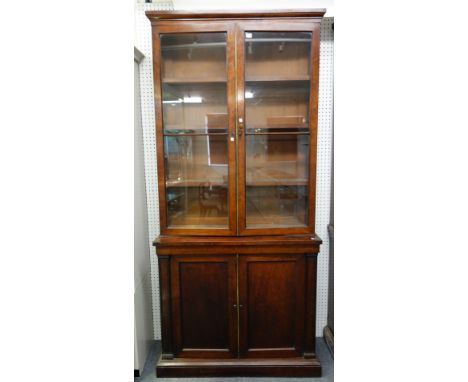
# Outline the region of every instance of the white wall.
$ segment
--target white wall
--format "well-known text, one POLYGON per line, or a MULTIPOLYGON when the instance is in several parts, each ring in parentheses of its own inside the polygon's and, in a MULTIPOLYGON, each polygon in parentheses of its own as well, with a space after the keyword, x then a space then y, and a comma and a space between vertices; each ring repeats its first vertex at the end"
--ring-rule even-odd
POLYGON ((173 0, 174 9, 182 10, 189 9, 210 9, 214 10, 221 9, 246 9, 253 10, 257 9, 261 10, 266 9, 284 9, 307 8, 326 8, 327 10, 326 17, 334 17, 334 0, 293 0, 289 1, 281 0, 248 0, 244 1, 222 0, 173 0))
POLYGON ((148 225, 144 160, 143 134, 141 118, 139 66, 136 60, 140 60, 142 56, 139 52, 135 51, 134 72, 134 337, 134 368, 141 371, 149 351, 150 344, 153 337, 152 311, 151 304, 152 295, 151 286, 151 273, 148 225))

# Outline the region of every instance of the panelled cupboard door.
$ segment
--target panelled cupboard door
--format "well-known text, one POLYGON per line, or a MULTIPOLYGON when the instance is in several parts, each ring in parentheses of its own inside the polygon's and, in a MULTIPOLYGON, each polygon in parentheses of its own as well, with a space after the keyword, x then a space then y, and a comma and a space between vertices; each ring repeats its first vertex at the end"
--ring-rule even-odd
POLYGON ((279 255, 257 256, 243 255, 239 256, 240 346, 240 357, 264 358, 269 357, 300 357, 303 353, 305 306, 305 262, 303 253, 299 255, 289 254, 287 255, 279 255))
POLYGON ((239 229, 241 235, 314 233, 317 117, 318 95, 318 68, 320 23, 312 21, 289 21, 281 20, 263 21, 242 21, 237 24, 236 42, 237 46, 237 118, 238 128, 241 132, 239 142, 239 229))
POLYGON ((171 273, 172 315, 174 352, 176 357, 195 358, 230 358, 237 357, 237 312, 236 308, 237 294, 237 273, 235 256, 211 256, 207 257, 195 256, 172 256, 171 273))
POLYGON ((232 23, 212 21, 207 23, 185 22, 161 24, 153 29, 154 74, 155 81, 156 129, 158 160, 158 176, 162 235, 235 235, 237 231, 236 220, 236 180, 235 93, 234 29, 232 23))

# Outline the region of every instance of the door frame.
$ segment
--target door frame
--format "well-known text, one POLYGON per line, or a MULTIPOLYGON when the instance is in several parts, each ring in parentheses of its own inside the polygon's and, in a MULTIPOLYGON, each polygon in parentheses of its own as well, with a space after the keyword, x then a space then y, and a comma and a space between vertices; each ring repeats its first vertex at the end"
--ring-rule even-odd
POLYGON ((172 315, 172 325, 173 331, 172 335, 173 341, 173 351, 175 357, 190 358, 238 358, 238 311, 233 307, 237 307, 237 287, 238 283, 237 276, 237 263, 236 256, 230 255, 209 256, 194 253, 193 255, 181 255, 171 256, 171 270, 170 274, 172 315), (228 263, 228 292, 229 296, 228 303, 228 315, 229 319, 228 326, 229 345, 227 349, 205 349, 183 348, 182 311, 181 303, 180 274, 180 263, 228 263))
POLYGON ((315 232, 315 211, 316 195, 315 184, 316 180, 317 132, 318 119, 317 115, 318 107, 319 73, 320 39, 320 20, 300 20, 277 19, 273 20, 259 20, 237 21, 236 26, 237 107, 236 120, 236 127, 239 132, 238 122, 240 117, 245 123, 245 31, 262 31, 269 32, 280 31, 289 32, 300 31, 312 33, 311 52, 311 59, 310 64, 312 69, 310 83, 309 114, 309 163, 308 204, 308 222, 307 227, 285 228, 262 228, 250 229, 246 227, 246 156, 245 133, 238 135, 238 216, 239 232, 240 236, 261 235, 302 234, 315 232))
POLYGON ((233 236, 237 234, 237 195, 236 186, 237 172, 236 167, 237 138, 233 142, 230 137, 236 137, 235 112, 236 103, 235 72, 235 23, 231 21, 221 21, 209 20, 203 22, 181 21, 176 24, 170 21, 160 21, 152 28, 153 38, 153 72, 154 80, 156 145, 157 155, 158 191, 160 202, 160 225, 161 235, 220 236, 233 236), (163 110, 162 96, 161 59, 160 34, 210 33, 213 32, 225 32, 227 36, 226 44, 227 84, 228 140, 228 207, 229 213, 227 229, 212 229, 206 228, 198 229, 168 228, 166 193, 166 187, 165 182, 166 178, 164 160, 163 110))

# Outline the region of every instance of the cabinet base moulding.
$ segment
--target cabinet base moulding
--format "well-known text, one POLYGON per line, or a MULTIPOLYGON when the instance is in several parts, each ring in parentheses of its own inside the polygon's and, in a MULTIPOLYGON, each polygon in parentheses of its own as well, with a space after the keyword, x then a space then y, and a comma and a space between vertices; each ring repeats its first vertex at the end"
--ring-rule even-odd
POLYGON ((318 358, 302 358, 276 359, 272 358, 266 359, 220 359, 216 360, 190 359, 181 359, 165 360, 160 358, 156 367, 156 373, 158 378, 165 377, 217 377, 221 376, 230 377, 242 376, 255 377, 321 377, 321 366, 318 358))

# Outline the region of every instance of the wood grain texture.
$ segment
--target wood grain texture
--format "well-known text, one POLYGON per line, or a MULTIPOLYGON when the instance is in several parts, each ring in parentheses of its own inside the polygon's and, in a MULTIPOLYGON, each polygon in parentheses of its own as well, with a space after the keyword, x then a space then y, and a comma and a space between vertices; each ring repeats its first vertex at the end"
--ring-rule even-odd
MULTIPOLYGON (((318 103, 320 23, 324 9, 265 11, 150 11, 146 13, 152 24, 158 184, 160 207, 161 236, 155 239, 160 274, 162 355, 156 367, 158 377, 247 376, 305 377, 321 376, 321 367, 315 351, 315 333, 317 261, 321 240, 315 233, 315 199, 318 103), (268 99, 274 99, 254 112, 251 125, 278 129, 297 128, 308 130, 309 158, 309 174, 305 168, 298 176, 273 178, 309 186, 307 224, 281 228, 263 228, 254 222, 266 217, 254 216, 250 228, 246 226, 246 106, 245 91, 250 86, 268 87, 268 99), (220 129, 228 137, 227 153, 220 151, 217 142, 224 138, 214 138, 209 142, 218 148, 208 155, 200 154, 196 163, 214 160, 214 165, 228 163, 228 173, 211 177, 205 170, 193 171, 186 177, 172 175, 169 180, 164 155, 164 111, 171 127, 165 132, 174 136, 178 127, 186 128, 176 109, 163 108, 162 77, 166 73, 165 86, 169 86, 175 97, 199 92, 212 103, 187 105, 193 118, 188 132, 194 135, 200 132, 200 120, 213 130, 220 129), (177 221, 177 227, 169 225, 166 201, 172 194, 166 195, 166 186, 179 187, 183 184, 193 192, 193 187, 200 187, 198 179, 209 179, 213 187, 228 183, 227 200, 228 216, 205 213, 194 206, 185 218, 172 204, 171 219, 177 221), (311 52, 302 46, 282 51, 290 61, 291 75, 282 67, 281 62, 268 62, 268 47, 261 48, 246 82, 245 57, 245 31, 272 32, 311 32, 312 39, 307 38, 311 52), (161 63, 162 55, 160 37, 164 34, 178 34, 167 37, 175 46, 164 50, 170 69, 161 63), (295 101, 285 102, 280 111, 274 109, 279 97, 298 93, 295 101), (216 36, 200 36, 194 39, 186 34, 225 32, 226 43, 216 36), (214 99, 225 82, 226 97, 214 99), (199 229, 193 228, 204 219, 210 223, 199 229), (222 71, 224 57, 220 49, 225 47, 226 71, 222 71), (286 87, 301 91, 281 93, 280 89, 286 87), (203 54, 210 46, 218 50, 207 55, 203 54), (221 218, 225 228, 213 228, 221 218), (310 59, 310 73, 303 67, 310 59), (191 64, 184 67, 186 57, 191 64), (192 56, 191 48, 198 49, 192 56)), ((293 149, 299 138, 291 136, 284 151, 276 141, 282 137, 273 137, 269 153, 278 162, 299 162, 297 153, 293 149)), ((249 177, 249 187, 260 186, 262 178, 258 175, 249 177)), ((273 221, 280 221, 281 216, 274 210, 271 214, 273 221)), ((284 219, 297 216, 285 214, 284 219)), ((260 171, 264 166, 257 162, 260 171)))
POLYGON ((326 9, 291 9, 289 10, 257 10, 253 11, 249 10, 232 10, 186 11, 182 10, 176 11, 147 11, 146 16, 151 20, 157 20, 161 19, 168 20, 195 19, 222 19, 263 18, 276 18, 281 17, 292 18, 297 17, 316 18, 320 18, 324 16, 326 9))
POLYGON ((304 357, 309 358, 315 358, 316 317, 316 299, 317 277, 317 254, 308 253, 306 256, 306 261, 305 265, 306 271, 305 300, 306 298, 305 327, 306 327, 304 341, 304 357))
POLYGON ((304 255, 287 255, 274 253, 269 256, 240 256, 239 263, 239 280, 240 302, 243 306, 240 310, 241 314, 240 327, 240 357, 262 358, 269 357, 297 357, 302 355, 304 330, 304 255))
POLYGON ((184 359, 164 360, 160 359, 157 364, 156 372, 158 378, 167 377, 231 377, 238 376, 263 377, 321 377, 321 365, 317 358, 312 359, 296 358, 270 358, 268 359, 228 359, 208 360, 184 359))
POLYGON ((159 256, 158 261, 159 272, 160 292, 161 329, 162 345, 162 359, 171 359, 174 357, 172 343, 172 326, 171 309, 172 311, 171 302, 172 301, 171 294, 170 269, 170 256, 159 256))
POLYGON ((171 284, 173 309, 174 343, 174 354, 179 357, 208 358, 231 358, 237 354, 236 315, 232 307, 236 302, 236 271, 235 259, 231 257, 187 257, 173 257, 171 284))

